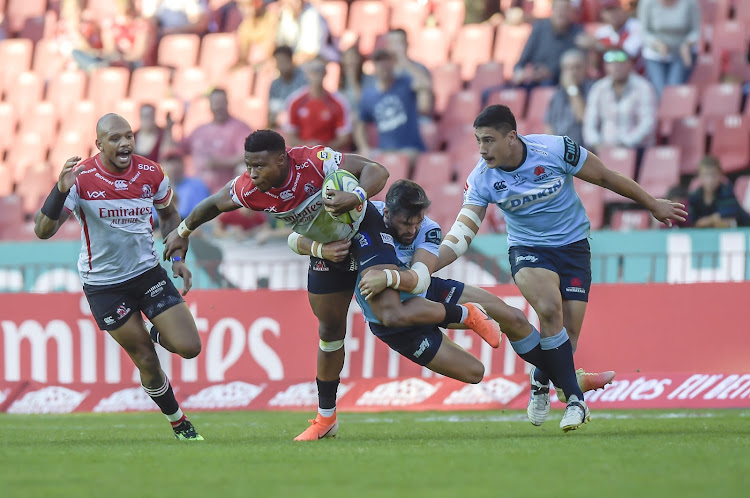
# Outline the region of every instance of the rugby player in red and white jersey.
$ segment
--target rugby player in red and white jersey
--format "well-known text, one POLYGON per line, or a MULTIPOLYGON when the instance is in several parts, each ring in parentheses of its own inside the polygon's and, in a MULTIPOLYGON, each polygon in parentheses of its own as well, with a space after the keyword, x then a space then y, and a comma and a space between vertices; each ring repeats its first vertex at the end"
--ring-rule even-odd
MULTIPOLYGON (((293 229, 288 245, 296 252, 311 254, 308 276, 308 291, 311 308, 318 320, 319 344, 317 370, 319 405, 318 413, 311 425, 294 440, 316 440, 336 434, 338 427, 335 410, 337 390, 344 361, 344 344, 347 311, 351 302, 358 271, 378 265, 398 265, 392 236, 388 232, 378 211, 365 200, 382 190, 389 174, 382 165, 356 154, 344 155, 325 146, 287 148, 283 137, 273 130, 258 130, 247 137, 244 146, 247 171, 230 182, 217 193, 202 201, 165 240, 165 258, 181 248, 192 230, 222 213, 243 207, 269 213, 293 229), (346 170, 358 177, 360 186, 354 192, 330 191, 323 197, 321 190, 325 175, 339 168, 346 170), (351 210, 364 204, 365 213, 354 225, 344 224, 327 215, 325 210, 337 214, 351 210), (352 251, 342 262, 334 263, 334 253, 352 251), (391 252, 381 250, 384 243, 391 252)), ((376 296, 381 322, 391 326, 464 323, 482 335, 499 334, 495 323, 474 306, 432 302, 419 297, 401 303, 398 291, 389 289, 376 296)))
MULTIPOLYGON (((117 114, 106 114, 98 120, 96 145, 100 153, 83 161, 78 157, 71 157, 65 164, 53 189, 35 218, 35 234, 43 240, 52 237, 72 212, 82 226, 82 247, 78 263, 80 278, 93 315, 101 329, 106 331, 123 347, 139 370, 143 388, 170 421, 176 438, 180 440, 203 440, 180 409, 167 376, 162 369, 149 334, 145 328, 141 312, 161 331, 161 344, 168 350, 185 358, 193 358, 201 352, 201 343, 194 320, 184 300, 160 264, 154 248, 152 217, 152 207, 156 206, 162 230, 169 232, 179 224, 181 217, 171 202, 173 195, 168 178, 157 163, 133 154, 134 135, 127 121, 117 114)), ((191 273, 184 262, 187 243, 173 250, 172 273, 184 280, 183 295, 191 288, 191 273)))

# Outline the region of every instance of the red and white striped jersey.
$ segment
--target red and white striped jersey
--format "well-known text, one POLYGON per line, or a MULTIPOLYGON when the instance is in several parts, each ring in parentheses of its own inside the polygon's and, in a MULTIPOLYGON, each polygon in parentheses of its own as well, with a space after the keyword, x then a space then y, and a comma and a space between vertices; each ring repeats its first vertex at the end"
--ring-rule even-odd
POLYGON ((335 220, 324 212, 321 189, 325 176, 340 167, 344 154, 323 146, 288 148, 287 152, 290 162, 288 177, 281 187, 269 189, 266 193, 259 191, 246 172, 233 180, 230 191, 232 199, 237 205, 257 211, 265 211, 290 227, 296 232, 322 243, 351 238, 356 232, 363 217, 353 224, 345 224, 335 220))
POLYGON ((82 162, 84 170, 79 174, 65 201, 65 208, 75 215, 82 227, 82 247, 78 263, 79 274, 83 283, 93 285, 108 285, 124 282, 156 266, 159 261, 154 246, 152 214, 152 206, 160 209, 168 206, 173 196, 169 182, 160 165, 142 156, 133 155, 130 166, 124 173, 114 174, 103 167, 99 154, 82 162))

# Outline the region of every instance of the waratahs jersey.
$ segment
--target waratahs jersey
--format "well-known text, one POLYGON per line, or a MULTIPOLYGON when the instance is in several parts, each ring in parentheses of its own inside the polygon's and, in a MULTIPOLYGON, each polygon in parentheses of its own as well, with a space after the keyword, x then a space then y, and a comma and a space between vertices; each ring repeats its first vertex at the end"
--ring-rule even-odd
POLYGON ((331 172, 338 169, 343 160, 343 154, 322 146, 309 147, 304 146, 287 149, 290 165, 287 179, 281 187, 270 189, 266 192, 261 192, 253 183, 247 171, 232 181, 230 195, 235 204, 257 211, 265 211, 279 220, 300 234, 322 243, 352 238, 363 218, 350 225, 335 220, 325 212, 321 191, 324 178, 331 172))
POLYGON ((521 165, 512 171, 505 171, 499 168, 489 169, 481 158, 466 180, 463 205, 487 206, 495 203, 503 210, 507 224, 509 246, 540 246, 559 247, 584 239, 588 236, 590 224, 583 205, 574 188, 573 177, 582 167, 588 156, 588 151, 567 137, 537 134, 519 137, 524 149, 524 156, 521 165))
POLYGON ((75 215, 82 227, 82 246, 78 264, 79 275, 83 283, 91 285, 106 285, 120 283, 135 277, 156 266, 160 262, 154 248, 152 213, 153 206, 159 209, 169 206, 172 196, 169 180, 158 164, 144 157, 133 155, 130 167, 122 173, 114 174, 103 167, 99 154, 80 163, 83 170, 77 177, 67 196, 64 206, 75 215))

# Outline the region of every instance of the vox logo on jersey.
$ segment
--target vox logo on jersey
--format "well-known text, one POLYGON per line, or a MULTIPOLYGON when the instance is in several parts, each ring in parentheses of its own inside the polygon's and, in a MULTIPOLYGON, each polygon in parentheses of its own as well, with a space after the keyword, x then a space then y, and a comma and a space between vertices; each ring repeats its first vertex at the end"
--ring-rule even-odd
POLYGON ((105 198, 106 196, 106 192, 104 191, 87 191, 87 195, 89 199, 94 199, 105 198))

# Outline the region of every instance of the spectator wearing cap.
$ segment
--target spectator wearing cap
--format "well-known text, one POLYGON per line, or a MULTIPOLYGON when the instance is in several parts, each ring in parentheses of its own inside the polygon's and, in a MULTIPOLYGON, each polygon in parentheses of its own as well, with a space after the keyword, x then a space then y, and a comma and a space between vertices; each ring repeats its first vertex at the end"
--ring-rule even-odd
POLYGON ((197 178, 185 175, 184 154, 179 148, 172 148, 165 151, 161 160, 161 165, 165 173, 170 178, 170 183, 173 189, 177 203, 178 212, 183 219, 188 216, 195 206, 210 195, 210 191, 204 182, 197 178))
POLYGON ((323 81, 326 75, 326 63, 319 57, 305 64, 305 71, 309 85, 299 90, 290 96, 287 103, 288 121, 284 128, 286 133, 287 143, 291 146, 325 144, 336 150, 346 149, 350 148, 352 130, 349 110, 345 98, 339 94, 328 92, 323 86, 323 81))
POLYGON ((638 16, 643 30, 644 46, 642 54, 646 64, 646 73, 656 90, 659 98, 665 86, 682 84, 687 81, 693 64, 693 59, 700 36, 701 14, 697 0, 640 0, 638 7, 638 16))
POLYGON ((587 61, 586 54, 580 50, 574 48, 565 52, 561 59, 561 71, 560 82, 549 104, 545 117, 546 133, 554 135, 568 136, 577 143, 585 145, 583 137, 583 122, 586 106, 586 99, 594 82, 586 77, 587 61))
POLYGON ((359 153, 367 156, 374 147, 367 141, 366 124, 374 124, 377 129, 378 143, 377 147, 382 150, 401 151, 409 154, 414 158, 425 149, 419 130, 419 120, 418 103, 421 94, 432 92, 428 80, 417 72, 400 76, 395 76, 395 57, 386 49, 378 49, 373 54, 375 84, 362 90, 359 110, 360 120, 355 127, 354 139, 359 153))
POLYGON ((626 52, 636 64, 639 59, 643 44, 640 21, 636 18, 631 16, 622 6, 620 0, 600 0, 601 18, 604 24, 598 28, 590 35, 584 32, 579 35, 576 41, 579 48, 592 51, 595 57, 594 62, 597 69, 601 68, 601 57, 608 49, 619 48, 626 52))
POLYGON ((595 149, 600 146, 621 146, 635 148, 641 153, 644 148, 653 144, 655 139, 655 133, 657 102, 653 87, 647 80, 633 71, 632 61, 625 51, 618 49, 606 51, 603 57, 606 76, 594 83, 588 95, 583 125, 583 137, 587 147, 595 149))

